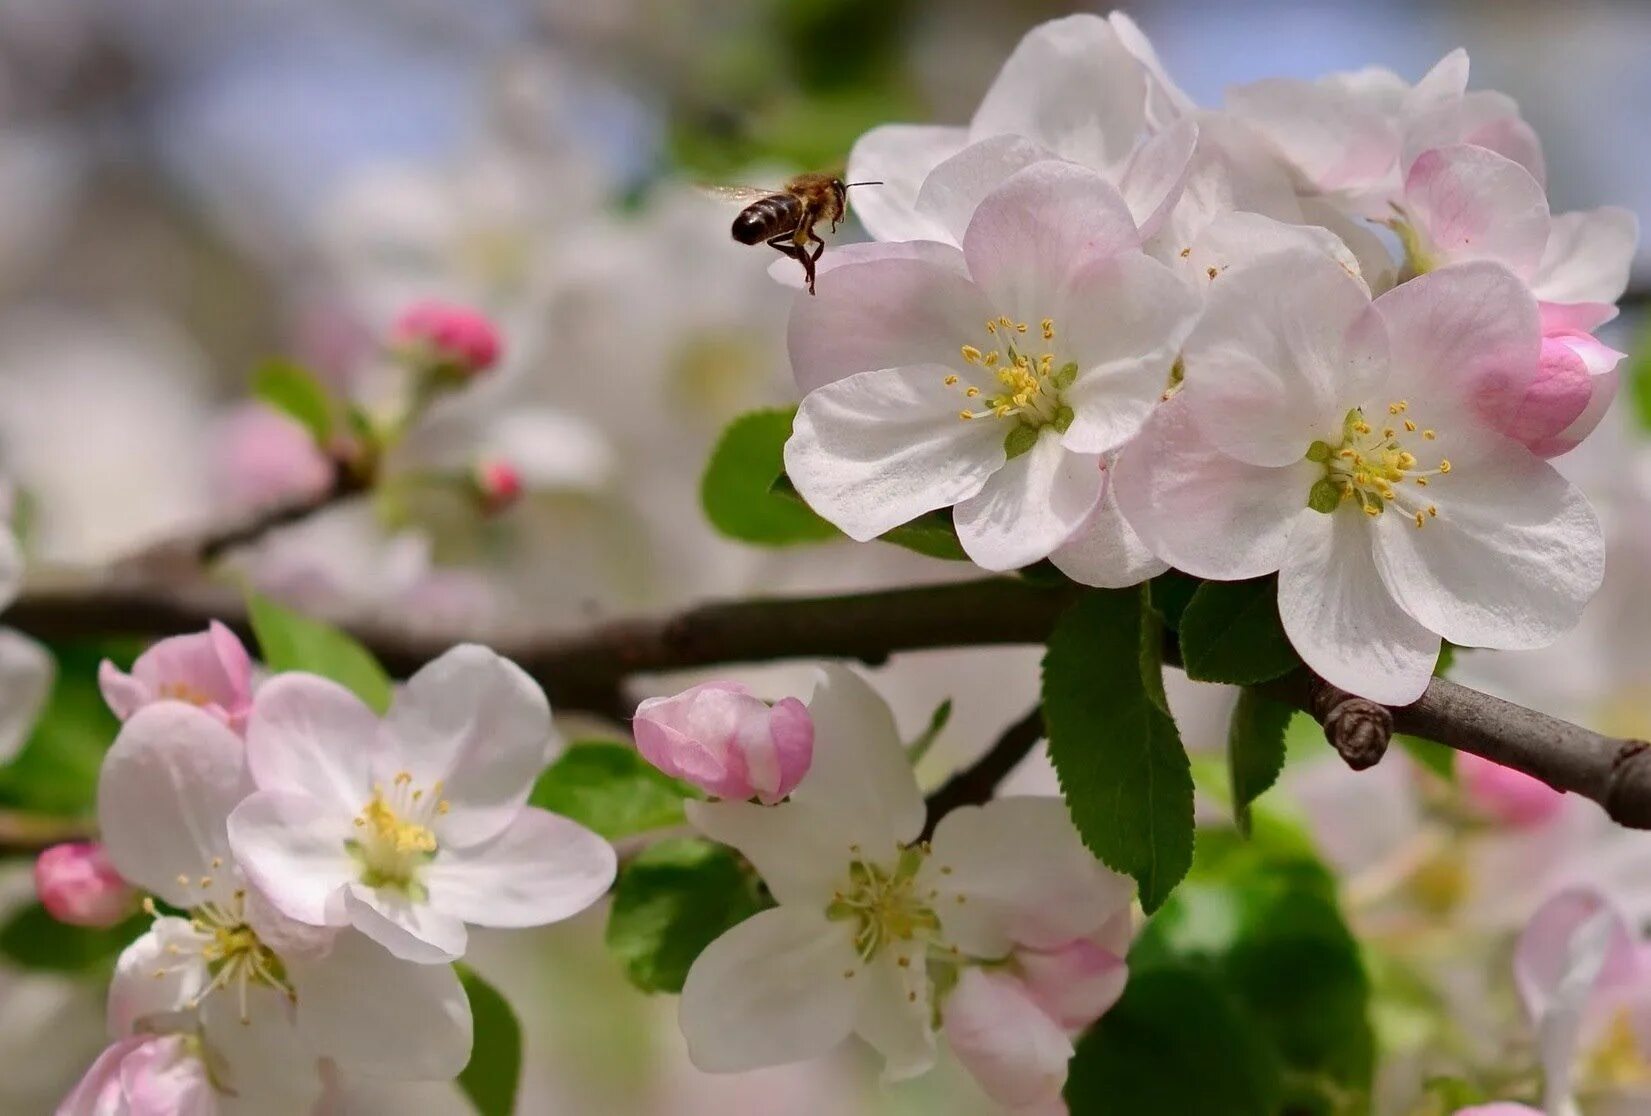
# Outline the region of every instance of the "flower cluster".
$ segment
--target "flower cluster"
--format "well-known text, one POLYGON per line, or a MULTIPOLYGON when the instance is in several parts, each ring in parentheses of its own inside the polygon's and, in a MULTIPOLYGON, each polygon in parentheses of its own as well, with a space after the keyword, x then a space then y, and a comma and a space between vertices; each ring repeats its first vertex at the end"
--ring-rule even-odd
POLYGON ((1433 669, 1442 642, 1510 649, 1543 646, 1572 625, 1603 577, 1601 530, 1585 499, 1544 459, 1572 448, 1591 432, 1615 393, 1617 354, 1593 337, 1624 290, 1638 230, 1620 208, 1551 215, 1539 141, 1506 96, 1467 89, 1467 56, 1454 51, 1414 85, 1379 68, 1307 82, 1271 80, 1232 90, 1223 109, 1200 109, 1175 85, 1135 24, 1119 14, 1057 19, 1023 38, 966 127, 881 126, 853 149, 848 176, 885 182, 855 198, 873 242, 826 254, 817 297, 798 299, 789 331, 794 374, 804 396, 784 458, 790 480, 815 509, 855 539, 871 539, 923 513, 949 507, 962 547, 979 566, 1004 571, 1047 559, 1076 581, 1095 586, 1132 585, 1171 566, 1204 579, 1237 580, 1276 574, 1283 626, 1303 661, 1336 686, 1392 705, 1416 699, 1433 669))
POLYGON ((777 904, 740 923, 706 947, 689 969, 679 1019, 695 1066, 711 1072, 737 1072, 813 1058, 856 1034, 883 1056, 888 1081, 924 1074, 934 1062, 937 1029, 990 1096, 1013 1108, 1058 1104, 1075 1036, 1113 1005, 1123 991, 1132 924, 1133 883, 1107 870, 1083 847, 1059 797, 1010 797, 951 811, 925 840, 925 804, 888 707, 863 679, 843 667, 825 668, 805 712, 795 698, 769 709, 730 683, 711 683, 638 711, 645 756, 666 771, 704 771, 694 782, 725 799, 687 803, 689 820, 700 832, 741 852, 758 871, 777 904), (805 735, 818 747, 794 749, 803 769, 786 799, 723 773, 746 762, 712 764, 709 755, 753 755, 727 746, 729 738, 772 737, 758 746, 770 753, 805 735))
POLYGON ((351 692, 321 676, 280 673, 255 686, 251 658, 225 627, 206 632, 162 641, 138 660, 129 676, 105 664, 102 680, 108 702, 124 723, 104 762, 97 791, 101 850, 65 847, 42 856, 36 877, 49 910, 83 924, 108 925, 134 909, 130 887, 141 890, 152 925, 120 955, 108 997, 110 1045, 58 1111, 68 1116, 164 1112, 310 1112, 351 1080, 451 1080, 469 1061, 471 1010, 453 966, 466 950, 466 925, 528 927, 565 919, 594 903, 612 884, 617 864, 612 846, 578 824, 525 804, 533 782, 558 747, 544 693, 516 666, 481 646, 457 646, 409 679, 382 719, 351 692))

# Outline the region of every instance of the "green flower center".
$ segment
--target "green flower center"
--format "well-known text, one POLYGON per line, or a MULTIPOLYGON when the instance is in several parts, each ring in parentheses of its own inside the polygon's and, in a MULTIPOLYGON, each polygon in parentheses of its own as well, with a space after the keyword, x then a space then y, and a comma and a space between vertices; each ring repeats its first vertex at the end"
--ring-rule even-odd
POLYGON ((929 854, 925 845, 903 847, 892 871, 860 857, 858 847, 854 847, 847 885, 837 891, 826 913, 830 920, 855 922, 854 946, 861 959, 868 962, 889 946, 907 943, 926 950, 927 943, 939 934, 940 920, 928 901, 934 897, 919 894, 916 875, 929 854))
POLYGON ((1391 506, 1398 508, 1421 528, 1438 515, 1437 507, 1422 494, 1400 488, 1407 483, 1425 490, 1435 479, 1451 472, 1451 461, 1441 458, 1435 468, 1425 468, 1407 446, 1435 441, 1435 430, 1421 428, 1408 415, 1409 403, 1399 399, 1387 406, 1388 424, 1378 429, 1367 421, 1361 408, 1354 408, 1345 415, 1341 442, 1337 447, 1321 440, 1312 442, 1305 453, 1306 459, 1323 465, 1326 474, 1309 491, 1308 507, 1327 514, 1346 504, 1356 504, 1368 517, 1379 517, 1391 506))

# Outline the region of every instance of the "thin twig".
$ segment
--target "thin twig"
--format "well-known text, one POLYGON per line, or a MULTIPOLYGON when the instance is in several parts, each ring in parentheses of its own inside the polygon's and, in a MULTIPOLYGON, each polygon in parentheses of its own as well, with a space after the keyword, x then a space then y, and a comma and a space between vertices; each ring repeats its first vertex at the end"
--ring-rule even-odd
POLYGON ((928 840, 941 819, 949 812, 961 806, 982 804, 992 798, 998 786, 1027 755, 1046 732, 1040 704, 1004 731, 990 749, 972 764, 956 772, 927 798, 927 818, 922 837, 928 840))

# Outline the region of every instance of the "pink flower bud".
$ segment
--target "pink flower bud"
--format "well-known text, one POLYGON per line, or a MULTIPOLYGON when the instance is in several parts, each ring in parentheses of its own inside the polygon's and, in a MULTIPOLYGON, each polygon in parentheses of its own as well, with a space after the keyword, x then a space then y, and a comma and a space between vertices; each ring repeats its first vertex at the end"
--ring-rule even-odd
POLYGON ((485 314, 464 307, 440 302, 425 302, 414 305, 399 318, 393 330, 393 342, 415 358, 462 377, 473 376, 492 367, 500 358, 501 342, 497 328, 485 314))
POLYGON ((242 731, 250 711, 252 691, 252 664, 244 646, 226 626, 214 620, 207 631, 160 640, 137 658, 129 675, 105 660, 99 669, 100 690, 113 713, 123 721, 148 703, 169 700, 182 701, 199 706, 237 731, 242 731))
POLYGON ((235 408, 218 421, 212 455, 212 483, 223 504, 238 511, 249 511, 318 497, 332 484, 334 466, 306 429, 294 420, 263 404, 253 403, 235 408))
POLYGON ((512 462, 501 458, 492 458, 479 461, 474 468, 472 478, 475 490, 486 514, 497 514, 509 508, 519 499, 523 490, 523 482, 520 472, 512 462))
POLYGON ((971 967, 964 969, 943 1007, 943 1024, 947 1042, 955 1056, 986 1093, 998 1103, 1015 1110, 1039 1109, 1059 1102, 1073 1049, 1068 1033, 1035 1002, 1022 982, 1008 972, 971 967))
POLYGON ((788 796, 808 771, 812 757, 814 726, 807 707, 796 698, 786 698, 771 707, 737 683, 717 681, 696 686, 672 697, 647 699, 637 709, 633 729, 639 751, 654 766, 669 775, 684 780, 720 798, 742 800, 754 797, 770 805, 788 796))
POLYGON ((1537 779, 1518 771, 1468 753, 1461 753, 1457 760, 1457 778, 1470 805, 1483 815, 1502 824, 1517 828, 1535 828, 1553 818, 1564 806, 1563 794, 1537 779))
POLYGON ((1597 426, 1619 387, 1615 368, 1625 355, 1601 343, 1589 331, 1615 314, 1614 307, 1590 304, 1563 305, 1543 303, 1542 312, 1543 335, 1538 366, 1522 396, 1492 424, 1542 457, 1553 457, 1573 449, 1597 426))
POLYGON ((34 880, 38 898, 51 916, 59 922, 82 927, 107 928, 118 924, 136 910, 137 896, 135 890, 122 879, 109 861, 102 845, 95 843, 65 843, 48 848, 38 856, 34 868, 34 880))

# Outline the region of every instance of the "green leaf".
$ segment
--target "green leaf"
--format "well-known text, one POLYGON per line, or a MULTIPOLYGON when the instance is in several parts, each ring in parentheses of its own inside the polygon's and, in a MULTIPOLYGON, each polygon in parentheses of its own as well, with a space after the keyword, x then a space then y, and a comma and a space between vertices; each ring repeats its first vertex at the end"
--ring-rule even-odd
POLYGON ((1456 778, 1456 751, 1442 744, 1407 734, 1394 734, 1393 741, 1398 744, 1425 768, 1433 772, 1448 782, 1454 783, 1456 778))
POLYGON ((1248 835, 1250 828, 1250 804, 1274 784, 1283 767, 1286 753, 1285 732, 1295 711, 1289 707, 1262 696, 1252 689, 1242 690, 1229 724, 1228 755, 1235 819, 1241 833, 1248 835))
POLYGON ((1193 595, 1203 582, 1199 579, 1172 568, 1148 582, 1151 607, 1161 618, 1168 629, 1178 630, 1185 610, 1193 595))
POLYGON ((905 746, 908 761, 915 766, 926 754, 949 722, 953 709, 952 698, 947 698, 937 706, 924 730, 915 738, 905 746))
POLYGON ((609 840, 684 824, 683 799, 700 796, 694 788, 668 777, 647 763, 630 744, 594 740, 576 742, 540 776, 529 799, 530 804, 579 822, 609 840))
POLYGON ((700 839, 686 838, 656 842, 620 870, 605 936, 608 947, 623 964, 632 983, 646 992, 680 992, 690 966, 705 947, 727 930, 767 906, 756 877, 732 850, 700 839))
POLYGON ((1187 880, 1151 921, 1130 953, 1131 974, 1148 972, 1158 965, 1206 964, 1237 999, 1250 1026, 1273 1045, 1286 1067, 1287 1111, 1316 1116, 1364 1110, 1374 1072, 1375 1040, 1370 1018, 1370 986, 1357 945, 1339 910, 1335 881, 1298 834, 1277 825, 1263 826, 1258 815, 1255 836, 1247 843, 1234 830, 1201 833, 1195 865, 1187 880))
POLYGON ((63 924, 53 919, 39 903, 31 903, 17 912, 0 929, 0 956, 22 968, 73 974, 99 973, 112 967, 120 952, 146 929, 151 919, 139 912, 111 929, 94 929, 63 924))
POLYGON ((955 561, 969 561, 957 536, 950 508, 924 514, 881 535, 879 539, 932 558, 955 561))
POLYGON ((1086 844, 1109 866, 1138 880, 1142 905, 1150 912, 1161 904, 1190 867, 1193 848, 1193 785, 1188 762, 1175 726, 1144 685, 1141 662, 1146 591, 1138 589, 1090 592, 1064 613, 1052 634, 1043 664, 1043 696, 1050 754, 1072 817, 1086 844))
POLYGON ((713 526, 725 536, 756 545, 781 546, 822 541, 837 537, 838 531, 799 500, 774 490, 775 481, 784 474, 783 448, 790 435, 795 407, 753 411, 736 418, 722 433, 703 474, 700 491, 702 507, 713 526))
POLYGON ((468 966, 457 965, 457 973, 466 992, 474 1022, 474 1038, 470 1059, 457 1082, 480 1116, 511 1116, 516 1110, 516 1101, 523 1059, 523 1045, 520 1024, 514 1011, 500 992, 468 966))
POLYGON ((263 662, 272 672, 304 671, 326 677, 348 688, 378 713, 383 713, 389 707, 392 690, 391 679, 370 652, 351 636, 323 622, 306 617, 256 593, 249 593, 247 599, 250 621, 259 645, 263 662))
POLYGON ((1178 1116, 1278 1116, 1283 1092, 1278 1055, 1255 1030, 1239 1005, 1218 979, 1195 965, 1165 966, 1141 973, 1133 972, 1121 999, 1076 1046, 1064 1095, 1072 1113, 1160 1114, 1178 1116))
POLYGON ((329 391, 312 372, 300 365, 286 360, 275 359, 264 362, 254 373, 252 390, 255 397, 295 420, 307 430, 319 445, 324 445, 330 437, 332 428, 332 403, 329 391))
POLYGON ((1204 581, 1187 604, 1180 623, 1181 654, 1187 675, 1195 680, 1250 685, 1277 678, 1301 663, 1283 631, 1276 604, 1276 579, 1270 577, 1238 582, 1204 581))
POLYGON ((1149 698, 1164 714, 1172 716, 1163 679, 1163 654, 1164 624, 1158 613, 1149 607, 1150 589, 1146 589, 1141 612, 1140 637, 1138 656, 1143 686, 1149 698))
POLYGON ((1639 332, 1635 340, 1633 355, 1627 366, 1625 378, 1634 413, 1641 431, 1651 431, 1651 324, 1646 324, 1639 332))

